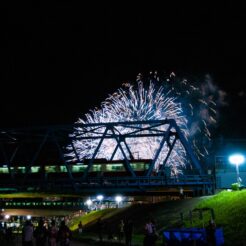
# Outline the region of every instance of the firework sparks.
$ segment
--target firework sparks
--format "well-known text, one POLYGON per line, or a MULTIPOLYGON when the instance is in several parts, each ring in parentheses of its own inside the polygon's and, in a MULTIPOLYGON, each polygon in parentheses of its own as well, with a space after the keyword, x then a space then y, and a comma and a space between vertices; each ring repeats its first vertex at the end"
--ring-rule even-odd
MULTIPOLYGON (((145 81, 140 73, 137 77, 137 83, 134 85, 126 83, 116 92, 109 96, 101 105, 100 109, 96 108, 85 115, 85 119, 79 119, 77 122, 82 124, 95 123, 124 122, 129 121, 144 121, 153 120, 174 119, 185 137, 190 140, 197 155, 200 158, 204 157, 208 152, 204 144, 204 138, 210 139, 210 133, 207 126, 215 122, 216 112, 214 108, 215 104, 211 97, 207 99, 203 96, 200 89, 192 85, 186 80, 178 80, 173 72, 166 79, 161 79, 156 72, 151 74, 145 81)), ((145 137, 140 139, 136 138, 130 138, 127 142, 134 159, 152 159, 160 145, 161 137, 145 137)), ((75 140, 73 143, 76 149, 80 159, 91 158, 100 140, 90 139, 79 139, 82 129, 78 127, 76 127, 73 136, 75 140)), ((176 175, 180 173, 187 163, 186 153, 181 143, 177 141, 165 166, 171 167, 172 174, 176 175)), ((97 154, 96 158, 103 158, 110 159, 114 151, 117 144, 114 139, 105 139, 102 144, 97 154)), ((166 157, 169 149, 169 145, 164 145, 156 163, 156 170, 166 157)), ((117 151, 114 156, 115 160, 124 158, 121 151, 117 151)), ((130 129, 119 127, 117 130, 123 134, 129 133, 130 129)), ((75 159, 75 155, 69 146, 70 153, 68 155, 71 159, 75 159)), ((163 126, 162 130, 166 130, 167 126, 163 126)), ((98 129, 101 133, 104 129, 98 129)))

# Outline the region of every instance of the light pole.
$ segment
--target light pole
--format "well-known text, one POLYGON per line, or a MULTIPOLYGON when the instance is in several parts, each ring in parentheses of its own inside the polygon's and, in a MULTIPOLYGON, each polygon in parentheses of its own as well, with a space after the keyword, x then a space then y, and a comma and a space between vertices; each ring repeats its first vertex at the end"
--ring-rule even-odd
POLYGON ((28 215, 26 216, 27 220, 31 220, 32 216, 31 218, 31 215, 28 215))
POLYGON ((104 199, 103 195, 99 195, 98 194, 97 199, 99 202, 99 206, 101 210, 102 204, 102 200, 104 199))
POLYGON ((239 185, 240 186, 242 181, 241 177, 240 179, 239 170, 239 165, 243 163, 244 163, 245 159, 243 155, 239 154, 233 154, 235 155, 231 155, 229 158, 230 163, 234 164, 236 166, 237 182, 239 185))
POLYGON ((88 207, 89 211, 91 208, 92 203, 93 203, 91 199, 89 198, 85 203, 88 207))
POLYGON ((99 195, 98 194, 97 199, 100 203, 103 199, 104 198, 103 195, 99 195))
POLYGON ((123 199, 122 196, 119 195, 115 197, 115 200, 117 204, 117 208, 119 208, 119 204, 121 203, 123 199))

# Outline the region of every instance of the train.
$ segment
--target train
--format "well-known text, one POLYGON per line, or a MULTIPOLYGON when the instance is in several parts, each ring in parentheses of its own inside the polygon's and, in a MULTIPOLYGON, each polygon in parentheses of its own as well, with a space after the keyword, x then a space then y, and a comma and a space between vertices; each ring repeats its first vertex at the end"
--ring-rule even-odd
MULTIPOLYGON (((3 180, 10 177, 10 173, 14 177, 16 181, 23 179, 24 176, 28 176, 30 178, 39 178, 52 179, 68 177, 68 175, 72 175, 73 178, 81 178, 84 174, 84 172, 88 166, 90 160, 85 160, 82 162, 73 163, 54 165, 56 164, 46 165, 37 165, 33 164, 32 166, 24 165, 17 165, 8 167, 7 165, 0 166, 0 179, 3 180)), ((124 164, 124 160, 116 160, 110 161, 102 159, 95 159, 88 173, 87 177, 118 177, 131 176, 131 174, 126 171, 124 164)), ((151 160, 130 160, 129 162, 136 176, 143 176, 148 169, 151 162, 151 160)))

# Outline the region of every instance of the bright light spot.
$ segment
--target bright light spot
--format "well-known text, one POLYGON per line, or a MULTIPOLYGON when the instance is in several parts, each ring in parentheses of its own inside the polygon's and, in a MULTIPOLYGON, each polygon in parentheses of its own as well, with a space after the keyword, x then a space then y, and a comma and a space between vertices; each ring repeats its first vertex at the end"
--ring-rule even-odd
POLYGON ((31 219, 31 215, 27 215, 26 217, 28 221, 29 220, 31 219))
POLYGON ((102 196, 104 195, 98 195, 97 198, 97 200, 102 201, 104 197, 102 196))
POLYGON ((116 196, 115 199, 116 202, 119 203, 122 201, 122 197, 120 196, 116 196))
POLYGON ((235 155, 231 155, 229 158, 230 163, 238 165, 242 164, 245 160, 244 156, 240 154, 234 154, 235 155))
POLYGON ((84 203, 88 206, 92 205, 92 201, 93 200, 89 199, 84 203))
POLYGON ((10 215, 6 214, 5 217, 5 219, 9 219, 10 217, 10 215))

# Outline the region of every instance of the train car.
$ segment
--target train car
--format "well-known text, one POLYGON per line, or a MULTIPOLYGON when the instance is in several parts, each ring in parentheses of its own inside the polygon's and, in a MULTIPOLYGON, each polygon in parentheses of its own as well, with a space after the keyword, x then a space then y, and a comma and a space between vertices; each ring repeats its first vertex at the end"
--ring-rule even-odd
MULTIPOLYGON (((35 164, 30 167, 23 165, 17 165, 9 167, 7 166, 0 166, 0 177, 1 181, 7 181, 11 176, 14 177, 15 182, 21 182, 25 177, 29 179, 25 180, 31 182, 35 180, 40 180, 45 179, 48 181, 57 180, 61 180, 69 177, 70 174, 74 178, 79 178, 83 177, 84 173, 88 166, 90 160, 85 160, 80 163, 70 163, 66 165, 39 165, 35 165, 35 164)), ((126 171, 124 164, 124 160, 120 160, 108 161, 104 159, 95 159, 88 173, 87 177, 126 177, 132 175, 126 171)), ((148 170, 151 160, 129 160, 130 165, 137 176, 143 176, 146 170, 148 170)))

